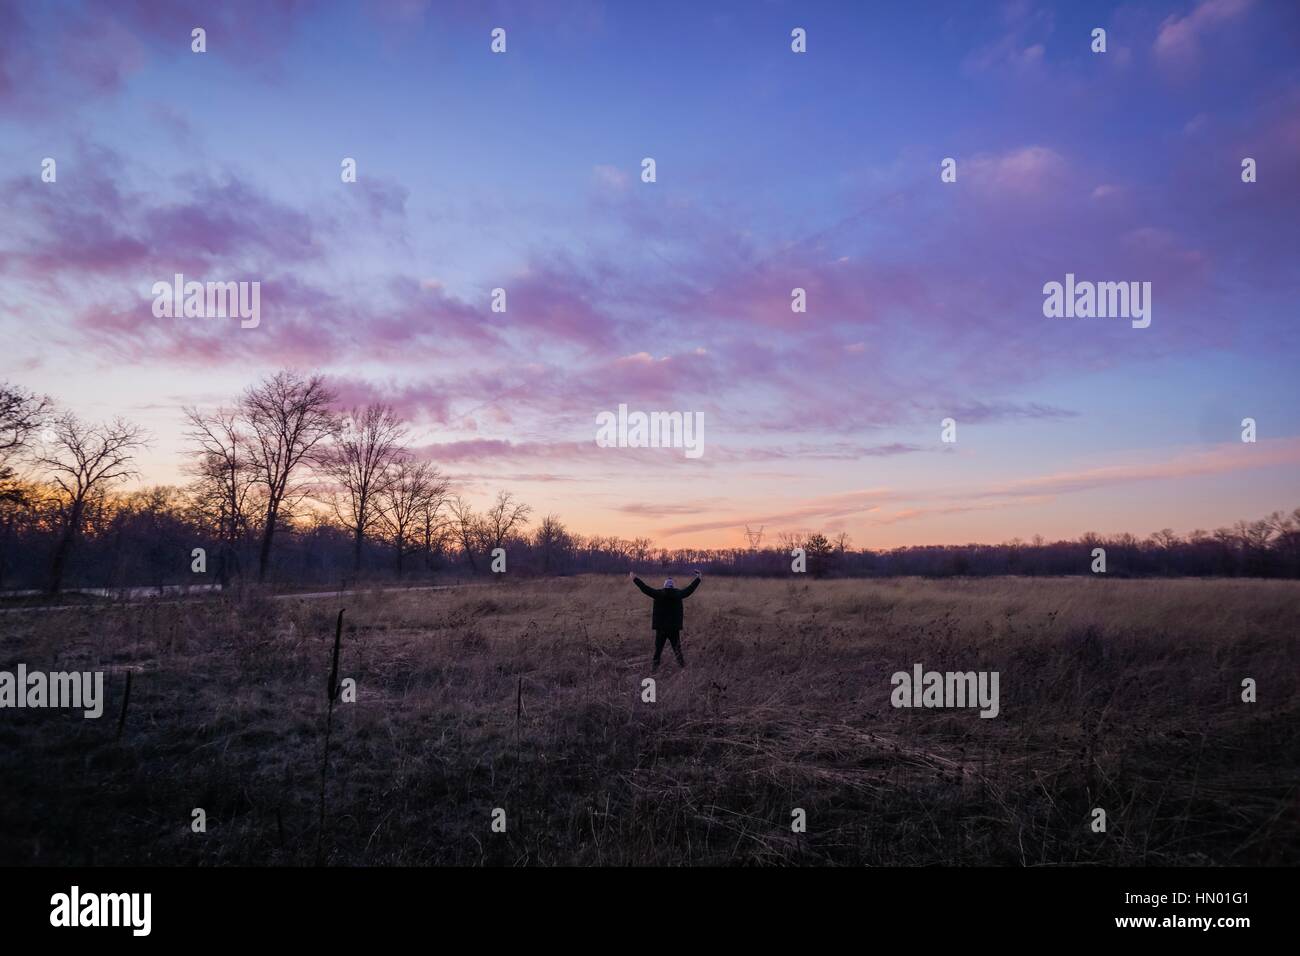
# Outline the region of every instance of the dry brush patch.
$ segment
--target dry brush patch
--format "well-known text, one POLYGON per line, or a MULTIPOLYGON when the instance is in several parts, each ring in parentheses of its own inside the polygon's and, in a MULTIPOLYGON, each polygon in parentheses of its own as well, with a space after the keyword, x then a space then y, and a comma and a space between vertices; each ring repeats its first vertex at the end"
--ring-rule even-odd
POLYGON ((327 678, 338 604, 329 601, 244 599, 9 614, 0 623, 0 666, 108 671, 109 702, 99 722, 57 711, 0 711, 0 863, 311 864, 319 834, 328 863, 347 864, 1278 864, 1298 861, 1296 693, 1300 584, 1267 581, 1006 579, 798 581, 711 578, 688 604, 684 672, 669 658, 657 675, 657 703, 640 699, 651 650, 648 603, 620 578, 594 576, 459 590, 347 595, 340 675, 357 680, 358 702, 335 705, 324 833, 317 825, 327 678), (973 710, 897 710, 889 705, 890 674, 918 662, 933 670, 997 670, 1001 676, 1001 716, 985 721, 973 710), (114 733, 127 671, 134 679, 122 736, 114 733), (1259 681, 1259 703, 1239 700, 1243 677, 1259 681), (1089 830, 1091 808, 1107 809, 1107 833, 1089 830), (207 833, 190 832, 190 811, 207 811, 207 833), (808 812, 807 833, 790 831, 795 806, 808 812), (506 809, 507 832, 490 831, 494 807, 506 809))

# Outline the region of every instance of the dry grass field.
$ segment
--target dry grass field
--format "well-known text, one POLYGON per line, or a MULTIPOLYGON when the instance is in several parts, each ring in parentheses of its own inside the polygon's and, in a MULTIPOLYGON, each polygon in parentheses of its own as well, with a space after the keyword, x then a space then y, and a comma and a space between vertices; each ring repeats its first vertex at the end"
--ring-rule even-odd
POLYGON ((1238 865, 1300 863, 1299 583, 1240 580, 981 579, 797 581, 709 578, 686 606, 685 671, 666 652, 654 704, 641 700, 652 645, 648 601, 621 577, 589 577, 310 600, 254 598, 0 613, 0 669, 106 670, 109 702, 101 720, 54 710, 0 710, 0 864, 315 864, 348 865, 761 864, 1238 865), (934 670, 998 670, 1001 715, 982 720, 975 710, 894 709, 889 676, 917 663, 934 670), (359 700, 335 705, 323 832, 318 825, 328 675, 336 612, 346 606, 340 676, 357 680, 359 700), (127 671, 133 682, 124 728, 117 728, 127 671), (1241 680, 1258 681, 1258 703, 1241 702, 1241 680), (807 833, 791 832, 792 808, 807 812, 807 833), (206 810, 207 833, 191 832, 191 810, 206 810), (1089 828, 1095 806, 1107 811, 1106 833, 1089 828), (506 833, 491 832, 496 807, 506 810, 506 833))

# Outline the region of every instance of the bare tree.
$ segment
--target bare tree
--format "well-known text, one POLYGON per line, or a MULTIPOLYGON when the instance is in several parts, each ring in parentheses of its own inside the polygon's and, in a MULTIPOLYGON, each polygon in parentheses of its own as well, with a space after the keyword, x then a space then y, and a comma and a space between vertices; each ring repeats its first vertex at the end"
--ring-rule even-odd
POLYGON ((1167 528, 1152 533, 1152 538, 1156 545, 1163 550, 1167 551, 1171 550, 1181 542, 1179 535, 1171 529, 1167 528))
POLYGON ((778 546, 782 552, 788 554, 795 549, 802 547, 807 535, 805 532, 801 532, 781 531, 777 536, 778 546))
POLYGON ((0 582, 4 578, 16 526, 22 512, 30 513, 40 497, 38 489, 20 475, 18 465, 32 451, 30 438, 43 424, 50 410, 50 399, 31 394, 17 386, 0 381, 0 582))
POLYGON ((351 409, 340 424, 333 443, 323 457, 322 471, 333 483, 328 497, 335 515, 353 537, 353 572, 360 571, 364 539, 373 529, 380 516, 375 501, 391 476, 390 467, 405 453, 401 444, 407 433, 403 422, 388 405, 377 404, 351 409))
POLYGON ((1300 560, 1300 508, 1296 508, 1288 515, 1284 515, 1280 512, 1274 512, 1267 519, 1276 534, 1276 546, 1285 561, 1294 563, 1300 560))
POLYGON ((1166 574, 1170 573, 1172 551, 1182 543, 1180 536, 1172 529, 1166 528, 1152 533, 1151 538, 1155 546, 1159 550, 1162 571, 1166 574))
POLYGON ((515 500, 510 492, 500 491, 492 507, 485 512, 482 521, 484 544, 489 551, 503 546, 513 531, 527 525, 529 516, 532 511, 531 507, 515 500))
POLYGON ((48 445, 35 460, 50 473, 50 480, 59 490, 57 502, 61 528, 51 567, 49 591, 56 594, 61 588, 68 559, 81 532, 88 505, 115 483, 135 475, 134 452, 148 445, 142 429, 119 418, 109 424, 94 426, 83 422, 71 413, 63 413, 52 422, 48 445))
POLYGON ((430 570, 433 566, 435 552, 440 555, 446 550, 448 543, 452 538, 452 533, 449 521, 440 517, 435 513, 426 512, 423 516, 422 540, 425 570, 430 570))
POLYGON ((536 531, 534 545, 541 554, 544 572, 549 573, 564 560, 574 546, 573 539, 557 515, 547 514, 536 531))
POLYGON ((258 476, 252 466, 247 437, 241 430, 237 412, 221 408, 207 416, 195 408, 184 409, 188 427, 187 434, 195 448, 196 460, 191 469, 196 478, 191 497, 198 513, 214 527, 221 548, 218 558, 218 576, 223 587, 228 584, 233 567, 238 564, 238 545, 249 531, 252 494, 258 476))
POLYGON ((295 497, 306 493, 294 483, 302 467, 317 462, 322 444, 335 430, 335 417, 330 409, 335 400, 334 394, 320 374, 304 377, 293 371, 282 370, 246 391, 240 402, 240 414, 249 431, 249 460, 257 481, 265 490, 265 508, 259 557, 258 582, 264 581, 268 570, 277 523, 287 512, 295 497))
POLYGON ((30 450, 30 440, 33 433, 41 427, 50 410, 49 398, 39 397, 16 386, 0 381, 0 499, 17 502, 21 496, 17 470, 17 460, 30 450))
POLYGON ((396 551, 397 575, 402 576, 405 557, 421 546, 422 541, 440 523, 438 514, 446 500, 449 483, 430 462, 416 462, 404 457, 389 465, 387 477, 375 491, 375 506, 378 526, 396 551))
POLYGON ((472 573, 477 571, 477 563, 474 554, 482 547, 483 533, 482 521, 469 503, 458 495, 449 500, 450 526, 452 535, 462 549, 470 565, 472 573))

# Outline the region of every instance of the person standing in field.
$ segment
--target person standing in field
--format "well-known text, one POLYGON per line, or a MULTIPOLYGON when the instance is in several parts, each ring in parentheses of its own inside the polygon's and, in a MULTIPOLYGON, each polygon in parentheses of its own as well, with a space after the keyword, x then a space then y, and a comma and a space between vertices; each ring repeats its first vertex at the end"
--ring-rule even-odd
POLYGON ((652 627, 656 635, 652 669, 658 669, 665 641, 670 643, 679 666, 684 667, 685 663, 680 644, 680 635, 684 618, 682 602, 694 592, 701 582, 701 572, 695 569, 694 580, 685 588, 678 591, 671 577, 666 579, 662 589, 651 588, 631 572, 627 575, 641 591, 653 600, 652 627))

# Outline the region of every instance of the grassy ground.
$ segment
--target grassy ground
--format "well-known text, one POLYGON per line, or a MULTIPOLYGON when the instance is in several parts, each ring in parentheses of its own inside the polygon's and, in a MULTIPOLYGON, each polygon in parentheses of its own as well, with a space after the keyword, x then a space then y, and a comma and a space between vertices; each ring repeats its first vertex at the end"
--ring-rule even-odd
POLYGON ((324 833, 318 824, 328 668, 337 602, 222 598, 217 602, 12 613, 0 617, 0 669, 106 670, 110 701, 99 721, 64 711, 0 710, 0 864, 312 864, 351 864, 1256 864, 1300 863, 1298 664, 1300 583, 1255 581, 1116 581, 1100 579, 1003 579, 792 582, 709 578, 686 606, 685 672, 666 654, 653 705, 641 700, 650 657, 649 602, 623 578, 590 577, 450 591, 348 596, 340 676, 357 680, 359 702, 335 705, 324 833), (890 675, 920 662, 929 670, 999 670, 1002 714, 982 720, 974 710, 907 710, 890 707, 890 675), (134 673, 125 727, 116 738, 126 671, 134 673), (1241 680, 1257 680, 1259 702, 1241 703, 1241 680), (791 833, 791 809, 807 811, 807 833, 791 833), (1107 811, 1106 833, 1089 829, 1094 806, 1107 811), (195 807, 206 810, 207 833, 190 831, 195 807), (506 810, 506 833, 491 832, 491 812, 506 810))

